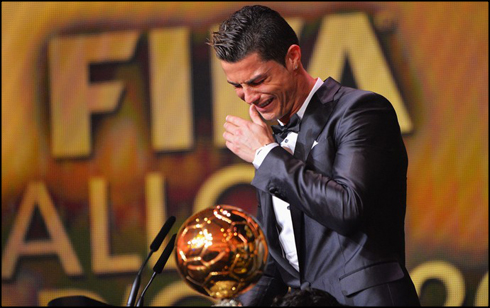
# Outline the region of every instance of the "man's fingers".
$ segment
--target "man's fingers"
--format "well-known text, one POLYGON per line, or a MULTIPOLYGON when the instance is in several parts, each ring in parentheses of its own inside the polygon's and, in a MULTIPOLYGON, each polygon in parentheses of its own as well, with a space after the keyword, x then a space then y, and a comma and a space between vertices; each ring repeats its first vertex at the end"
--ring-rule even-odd
POLYGON ((255 124, 262 125, 264 122, 260 116, 255 106, 255 105, 252 104, 249 109, 249 114, 251 119, 255 124))
POLYGON ((228 122, 237 126, 241 126, 246 125, 246 123, 250 121, 248 121, 236 116, 235 116, 230 115, 226 116, 226 122, 228 122))
POLYGON ((237 126, 234 125, 228 122, 224 122, 226 123, 222 126, 224 126, 225 130, 226 131, 232 134, 235 134, 237 130, 237 126))
POLYGON ((223 134, 223 139, 224 137, 225 141, 230 141, 232 136, 234 136, 228 132, 225 131, 223 134))

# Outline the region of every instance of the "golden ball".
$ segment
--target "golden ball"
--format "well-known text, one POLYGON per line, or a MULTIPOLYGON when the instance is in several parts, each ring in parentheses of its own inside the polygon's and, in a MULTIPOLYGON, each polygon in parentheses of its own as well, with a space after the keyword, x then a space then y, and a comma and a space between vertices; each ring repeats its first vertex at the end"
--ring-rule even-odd
POLYGON ((177 234, 175 246, 175 254, 177 267, 181 276, 190 287, 202 294, 217 299, 227 299, 232 298, 252 288, 262 276, 267 260, 268 248, 264 233, 255 218, 238 207, 227 205, 218 205, 198 212, 186 220, 180 228, 177 234))

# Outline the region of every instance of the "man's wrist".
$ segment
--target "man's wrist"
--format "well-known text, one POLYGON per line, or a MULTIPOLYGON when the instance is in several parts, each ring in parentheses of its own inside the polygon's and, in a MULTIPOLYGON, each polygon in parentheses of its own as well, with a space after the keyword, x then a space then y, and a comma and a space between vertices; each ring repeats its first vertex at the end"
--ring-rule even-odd
POLYGON ((279 146, 279 144, 275 142, 272 142, 256 150, 255 155, 253 162, 254 167, 257 169, 258 169, 267 155, 274 147, 279 146))

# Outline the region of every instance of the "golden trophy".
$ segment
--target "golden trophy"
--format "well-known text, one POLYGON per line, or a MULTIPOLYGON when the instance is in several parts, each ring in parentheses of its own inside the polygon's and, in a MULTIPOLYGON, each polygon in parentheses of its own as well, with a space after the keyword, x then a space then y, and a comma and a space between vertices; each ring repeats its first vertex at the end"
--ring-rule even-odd
POLYGON ((175 246, 175 254, 177 267, 181 276, 189 286, 200 293, 218 300, 225 305, 239 304, 233 299, 238 295, 249 290, 255 285, 262 275, 267 261, 268 248, 264 233, 254 217, 237 207, 229 205, 217 205, 201 211, 188 218, 180 228, 177 234, 175 246))

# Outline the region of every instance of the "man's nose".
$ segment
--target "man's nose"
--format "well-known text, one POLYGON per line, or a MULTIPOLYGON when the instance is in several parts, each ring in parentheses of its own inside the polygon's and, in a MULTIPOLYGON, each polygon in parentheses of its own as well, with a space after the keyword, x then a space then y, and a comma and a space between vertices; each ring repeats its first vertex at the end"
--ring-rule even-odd
POLYGON ((244 101, 248 104, 253 104, 259 100, 259 94, 250 87, 244 87, 243 89, 244 97, 244 101))

